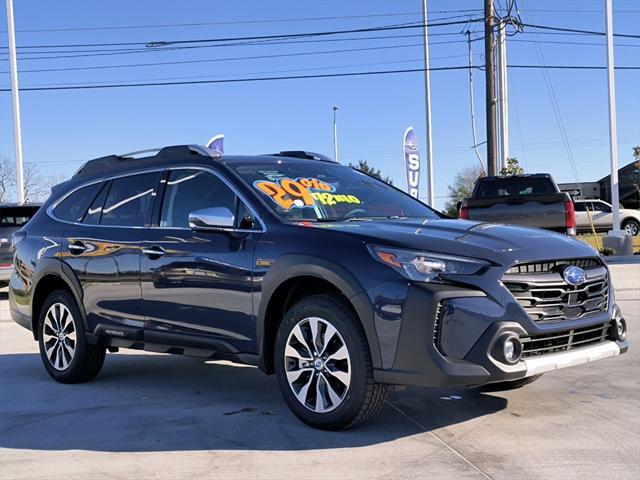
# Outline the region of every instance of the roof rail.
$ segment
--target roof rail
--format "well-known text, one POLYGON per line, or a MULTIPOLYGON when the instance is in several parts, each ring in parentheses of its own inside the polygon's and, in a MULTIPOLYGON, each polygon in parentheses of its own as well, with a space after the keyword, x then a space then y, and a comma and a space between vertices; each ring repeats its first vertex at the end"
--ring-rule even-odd
POLYGON ((90 160, 83 165, 75 172, 74 176, 93 174, 111 170, 118 167, 129 166, 129 162, 134 160, 139 161, 147 161, 152 162, 155 160, 167 159, 168 157, 177 156, 200 155, 205 157, 220 158, 220 153, 203 146, 197 145, 182 145, 180 146, 170 146, 159 148, 146 149, 118 155, 111 155, 90 160))
POLYGON ((337 163, 336 161, 322 154, 307 151, 297 150, 293 150, 291 151, 283 151, 276 153, 266 155, 285 157, 306 159, 317 160, 333 163, 337 163))
MULTIPOLYGON (((163 147, 159 147, 157 148, 153 148, 140 150, 123 154, 119 154, 118 156, 122 158, 132 158, 137 157, 143 154, 154 152, 159 152, 161 151, 163 147)), ((144 155, 147 156, 149 155, 144 155)))

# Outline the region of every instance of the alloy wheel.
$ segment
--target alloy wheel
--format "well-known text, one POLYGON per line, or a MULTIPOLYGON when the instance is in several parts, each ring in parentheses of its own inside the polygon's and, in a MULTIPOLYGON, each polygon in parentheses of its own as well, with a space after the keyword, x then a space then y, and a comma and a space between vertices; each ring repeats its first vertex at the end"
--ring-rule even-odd
POLYGON ((625 225, 624 229, 626 233, 632 236, 634 236, 638 235, 639 228, 638 225, 632 222, 630 222, 625 225))
POLYGON ((309 317, 301 320, 297 323, 288 336, 285 348, 284 359, 286 376, 290 387, 298 401, 308 409, 316 413, 325 413, 336 409, 343 401, 348 391, 351 380, 351 361, 348 349, 344 340, 335 327, 326 320, 316 317, 309 317))
POLYGON ((75 354, 77 341, 75 323, 72 315, 68 308, 62 303, 54 303, 48 310, 45 316, 43 331, 43 343, 47 358, 52 366, 57 370, 62 371, 67 369, 71 363, 75 354))

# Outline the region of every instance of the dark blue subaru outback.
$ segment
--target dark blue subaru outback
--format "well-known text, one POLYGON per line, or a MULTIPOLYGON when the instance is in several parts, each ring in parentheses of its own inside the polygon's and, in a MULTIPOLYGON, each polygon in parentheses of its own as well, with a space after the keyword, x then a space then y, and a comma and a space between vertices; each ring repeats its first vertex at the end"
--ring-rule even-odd
POLYGON ((627 350, 626 324, 616 304, 608 271, 593 249, 569 237, 541 230, 448 219, 396 188, 363 173, 308 152, 286 152, 263 156, 219 156, 200 146, 174 146, 152 151, 89 160, 70 180, 54 188, 51 197, 27 225, 14 234, 14 272, 10 281, 10 310, 15 321, 34 333, 47 371, 57 382, 72 383, 90 380, 100 372, 107 351, 129 348, 235 361, 259 366, 267 374, 276 374, 283 397, 295 415, 308 424, 323 429, 345 429, 372 416, 382 407, 389 384, 432 386, 502 383, 508 388, 521 386, 552 370, 617 355, 627 350))

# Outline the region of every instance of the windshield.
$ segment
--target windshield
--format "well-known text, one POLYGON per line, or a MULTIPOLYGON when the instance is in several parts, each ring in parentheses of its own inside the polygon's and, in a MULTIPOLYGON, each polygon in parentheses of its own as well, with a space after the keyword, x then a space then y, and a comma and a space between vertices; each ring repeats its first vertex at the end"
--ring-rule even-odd
POLYGON ((334 221, 379 218, 441 218, 427 206, 387 184, 351 168, 337 164, 310 161, 306 162, 281 160, 276 163, 239 164, 230 166, 265 199, 267 204, 281 216, 289 220, 326 221, 334 221))

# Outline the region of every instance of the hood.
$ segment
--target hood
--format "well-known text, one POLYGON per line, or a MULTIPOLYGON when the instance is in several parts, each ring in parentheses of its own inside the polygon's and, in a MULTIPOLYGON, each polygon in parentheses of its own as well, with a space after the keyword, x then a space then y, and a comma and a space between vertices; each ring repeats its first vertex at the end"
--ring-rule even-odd
POLYGON ((592 247, 569 236, 544 230, 507 225, 502 225, 460 220, 432 220, 408 219, 406 220, 368 220, 317 224, 318 227, 350 234, 355 236, 367 243, 471 257, 480 258, 504 265, 510 265, 517 262, 599 256, 592 247))

